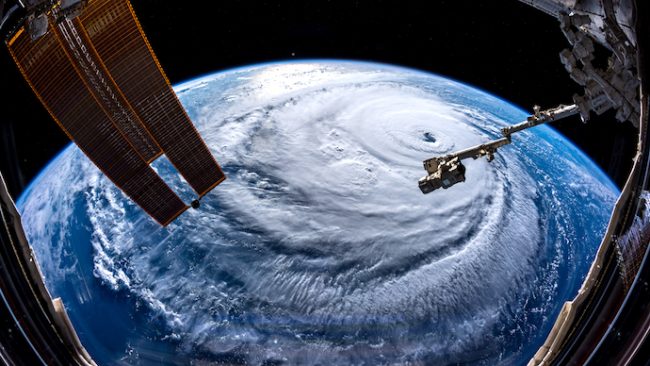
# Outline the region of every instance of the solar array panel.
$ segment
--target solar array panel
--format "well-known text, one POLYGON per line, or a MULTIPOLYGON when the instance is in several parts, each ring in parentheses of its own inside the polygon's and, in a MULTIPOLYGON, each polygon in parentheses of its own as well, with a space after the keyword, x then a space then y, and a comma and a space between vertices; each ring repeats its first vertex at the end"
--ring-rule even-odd
POLYGON ((117 127, 145 161, 151 162, 161 155, 162 151, 147 130, 126 99, 101 60, 96 53, 90 41, 76 19, 73 21, 64 19, 56 25, 56 30, 64 46, 68 48, 73 60, 87 82, 91 90, 96 96, 111 117, 117 127))
POLYGON ((90 0, 79 21, 96 51, 117 84, 137 114, 170 161, 200 197, 203 196, 226 178, 190 120, 173 90, 148 42, 128 0, 90 0))
POLYGON ((74 59, 69 48, 62 40, 61 30, 52 25, 49 32, 33 42, 27 32, 22 29, 8 42, 9 50, 23 75, 33 90, 52 117, 66 133, 104 174, 127 195, 157 221, 165 226, 188 208, 182 201, 151 168, 124 136, 95 94, 74 59))
POLYGON ((225 176, 183 108, 150 46, 128 0, 90 0, 79 17, 72 19, 58 12, 56 4, 50 11, 48 32, 34 40, 23 26, 7 43, 11 54, 28 83, 56 122, 106 176, 160 224, 167 225, 188 208, 152 168, 148 164, 164 153, 200 198, 224 180, 225 176))

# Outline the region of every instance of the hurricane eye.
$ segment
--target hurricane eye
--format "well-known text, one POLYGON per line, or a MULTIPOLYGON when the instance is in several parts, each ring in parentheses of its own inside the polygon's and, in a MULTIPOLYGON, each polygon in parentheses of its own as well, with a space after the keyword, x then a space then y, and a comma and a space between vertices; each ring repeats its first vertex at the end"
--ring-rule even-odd
POLYGON ((423 135, 423 140, 427 142, 434 143, 437 141, 435 137, 429 132, 425 132, 423 135))

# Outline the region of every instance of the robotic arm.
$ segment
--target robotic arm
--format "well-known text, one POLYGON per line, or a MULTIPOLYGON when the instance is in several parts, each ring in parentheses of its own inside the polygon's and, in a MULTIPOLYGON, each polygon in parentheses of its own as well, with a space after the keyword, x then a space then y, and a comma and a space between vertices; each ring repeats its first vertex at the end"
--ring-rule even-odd
POLYGON ((418 184, 422 192, 426 194, 440 188, 446 189, 458 183, 465 181, 465 173, 466 169, 461 160, 471 158, 476 159, 486 156, 488 162, 492 161, 498 148, 507 145, 511 143, 511 134, 549 122, 558 120, 578 114, 581 111, 577 105, 572 105, 568 106, 560 105, 561 106, 542 111, 537 105, 534 109, 534 114, 530 116, 524 121, 518 124, 506 127, 501 130, 502 138, 483 144, 440 157, 434 157, 423 162, 424 168, 428 174, 419 180, 418 184))

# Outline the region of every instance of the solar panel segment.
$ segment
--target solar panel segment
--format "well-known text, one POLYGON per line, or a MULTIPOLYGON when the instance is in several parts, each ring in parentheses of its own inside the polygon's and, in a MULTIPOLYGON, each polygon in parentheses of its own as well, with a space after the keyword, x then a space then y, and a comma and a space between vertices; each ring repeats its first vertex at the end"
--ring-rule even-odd
POLYGON ((27 32, 21 30, 10 41, 8 45, 12 55, 28 83, 56 122, 102 172, 119 188, 158 222, 162 225, 167 225, 188 208, 179 198, 142 158, 119 130, 111 117, 91 90, 67 48, 61 41, 60 32, 51 26, 50 31, 39 39, 32 41, 27 32))
POLYGON ((190 120, 172 88, 164 72, 151 48, 128 0, 91 0, 78 20, 90 39, 93 46, 114 80, 129 101, 149 132, 162 149, 166 156, 199 196, 203 196, 225 179, 225 176, 190 120))
POLYGON ((90 0, 76 19, 57 12, 56 5, 47 15, 49 22, 47 31, 32 38, 23 26, 7 43, 11 54, 26 80, 56 122, 102 172, 161 225, 169 224, 188 207, 148 164, 164 153, 200 198, 224 180, 225 176, 183 108, 150 46, 128 0, 90 0))

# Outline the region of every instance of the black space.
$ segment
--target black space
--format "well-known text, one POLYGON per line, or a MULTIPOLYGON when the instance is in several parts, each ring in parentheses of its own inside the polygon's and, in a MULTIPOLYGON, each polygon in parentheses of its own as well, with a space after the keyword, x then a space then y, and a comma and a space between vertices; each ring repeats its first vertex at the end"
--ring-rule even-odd
MULTIPOLYGON (((555 19, 514 0, 477 2, 473 0, 427 1, 382 0, 282 1, 173 2, 156 0, 131 0, 150 41, 169 77, 173 83, 220 70, 262 62, 292 59, 325 58, 367 60, 400 65, 429 71, 471 84, 529 110, 536 104, 546 107, 571 103, 571 96, 581 90, 569 78, 559 60, 558 54, 567 44, 555 19)), ((3 46, 0 55, 0 83, 2 90, 0 121, 3 148, 0 166, 15 196, 69 141, 49 117, 23 80, 3 46)), ((636 144, 634 127, 616 122, 610 113, 583 125, 577 117, 554 125, 588 154, 620 185, 624 183, 636 144)))

